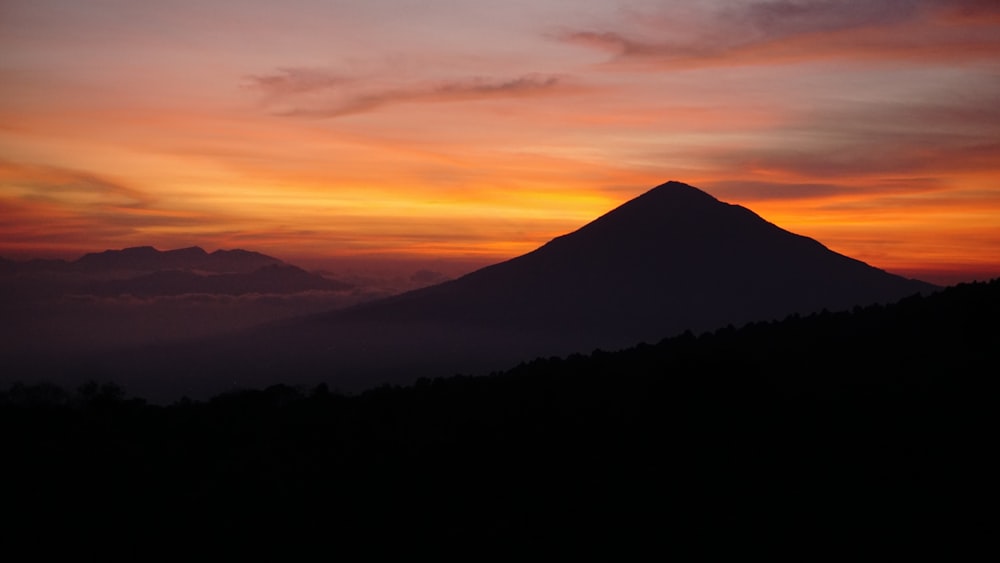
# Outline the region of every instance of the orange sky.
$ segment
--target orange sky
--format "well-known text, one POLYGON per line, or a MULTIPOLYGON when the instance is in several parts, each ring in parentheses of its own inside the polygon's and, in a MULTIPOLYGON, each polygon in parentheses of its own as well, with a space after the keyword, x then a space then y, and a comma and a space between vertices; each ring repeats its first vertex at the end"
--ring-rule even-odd
POLYGON ((0 257, 77 256, 85 252, 127 246, 249 248, 289 259, 315 260, 362 254, 492 261, 523 253, 666 180, 682 180, 877 267, 942 283, 1000 275, 1000 5, 994 0, 784 0, 737 2, 543 0, 488 3, 461 1, 211 1, 5 0, 0 6, 0 257))

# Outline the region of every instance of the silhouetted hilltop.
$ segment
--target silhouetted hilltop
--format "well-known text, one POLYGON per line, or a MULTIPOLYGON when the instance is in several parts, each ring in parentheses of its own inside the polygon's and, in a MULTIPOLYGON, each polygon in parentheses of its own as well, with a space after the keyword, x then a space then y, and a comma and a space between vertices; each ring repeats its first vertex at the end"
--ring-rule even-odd
POLYGON ((234 249, 228 250, 220 249, 208 254, 209 267, 202 268, 208 271, 229 273, 238 272, 248 272, 271 266, 279 266, 285 263, 275 258, 257 252, 240 249, 234 249))
POLYGON ((806 313, 824 308, 835 309, 891 300, 935 288, 930 284, 898 277, 832 251, 812 239, 785 231, 742 207, 723 203, 692 186, 670 181, 630 201, 572 233, 557 238, 526 255, 476 271, 457 280, 364 305, 330 316, 331 322, 343 319, 387 322, 425 320, 503 327, 538 327, 580 336, 579 345, 614 347, 662 337, 688 329, 699 331, 728 324, 775 318, 795 312, 806 313))
POLYGON ((116 250, 112 249, 86 254, 78 259, 71 261, 56 259, 36 259, 25 261, 14 261, 0 258, 0 272, 59 272, 89 274, 132 272, 180 271, 190 271, 210 273, 249 273, 267 266, 284 265, 282 260, 256 252, 239 249, 225 250, 221 249, 208 253, 198 246, 162 251, 150 246, 141 246, 116 250))
POLYGON ((260 253, 242 250, 218 250, 210 254, 199 247, 193 247, 164 251, 160 251, 150 246, 143 246, 87 254, 74 262, 74 266, 83 271, 109 271, 122 270, 143 271, 196 270, 218 273, 249 273, 266 266, 284 264, 280 260, 260 253))

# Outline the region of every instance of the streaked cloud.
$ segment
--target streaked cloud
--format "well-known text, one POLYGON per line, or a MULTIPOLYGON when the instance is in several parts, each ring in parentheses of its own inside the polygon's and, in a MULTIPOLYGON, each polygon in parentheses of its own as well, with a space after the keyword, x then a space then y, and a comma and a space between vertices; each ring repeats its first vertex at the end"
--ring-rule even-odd
POLYGON ((564 77, 531 73, 510 78, 471 77, 442 80, 401 82, 397 80, 349 78, 332 72, 316 69, 284 69, 275 74, 254 76, 249 79, 253 88, 264 93, 266 103, 280 115, 329 118, 374 111, 383 107, 403 103, 438 103, 503 98, 521 98, 570 92, 572 88, 564 77))
POLYGON ((26 246, 56 245, 65 248, 91 248, 95 241, 105 244, 120 240, 141 242, 145 233, 168 229, 192 229, 210 222, 206 216, 165 206, 149 193, 108 178, 86 171, 36 164, 28 164, 0 161, 0 208, 4 211, 0 226, 3 237, 0 251, 26 246))
POLYGON ((267 98, 278 98, 329 89, 352 82, 352 79, 323 69, 301 68, 282 68, 271 74, 261 75, 252 75, 247 78, 247 87, 263 92, 267 98))
POLYGON ((706 13, 701 14, 693 33, 684 21, 674 20, 667 11, 653 9, 607 28, 566 30, 555 35, 561 40, 607 51, 613 55, 613 63, 685 68, 704 66, 779 64, 833 59, 862 61, 881 60, 909 60, 917 64, 958 58, 968 60, 995 58, 1000 52, 1000 34, 996 28, 1000 18, 1000 3, 975 0, 949 2, 942 0, 776 0, 718 5, 709 4, 706 13))
POLYGON ((0 160, 0 186, 4 186, 4 195, 30 201, 62 202, 68 204, 95 207, 146 208, 154 201, 148 194, 120 183, 87 171, 73 170, 52 166, 23 164, 0 160))

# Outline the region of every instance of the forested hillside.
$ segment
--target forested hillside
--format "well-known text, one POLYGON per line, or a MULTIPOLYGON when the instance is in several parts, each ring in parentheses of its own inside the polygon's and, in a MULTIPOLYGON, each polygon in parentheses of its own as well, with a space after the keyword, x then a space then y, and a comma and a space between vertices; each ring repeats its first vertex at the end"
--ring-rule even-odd
POLYGON ((951 287, 927 297, 910 297, 896 304, 830 312, 679 337, 622 351, 537 360, 491 376, 426 378, 407 388, 385 386, 350 396, 326 389, 279 386, 222 395, 207 401, 152 406, 112 385, 92 384, 71 392, 48 385, 13 385, 0 394, 0 426, 4 447, 5 512, 13 517, 10 538, 45 547, 48 536, 74 537, 75 544, 102 556, 181 553, 205 538, 222 553, 285 556, 314 543, 376 559, 392 553, 452 552, 472 560, 507 559, 527 552, 562 557, 581 552, 625 561, 646 553, 702 554, 804 548, 819 554, 873 540, 895 549, 923 549, 947 540, 954 550, 987 530, 988 521, 979 517, 992 449, 996 367, 1000 354, 1000 280, 951 287))

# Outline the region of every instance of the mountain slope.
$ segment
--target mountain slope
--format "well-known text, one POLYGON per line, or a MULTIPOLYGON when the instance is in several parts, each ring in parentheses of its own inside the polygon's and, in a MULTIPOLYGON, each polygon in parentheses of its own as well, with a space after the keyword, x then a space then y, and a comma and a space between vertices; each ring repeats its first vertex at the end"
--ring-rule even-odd
POLYGON ((708 330, 721 325, 781 317, 794 312, 804 313, 824 308, 835 309, 894 299, 934 288, 930 285, 892 275, 827 249, 814 240, 785 231, 740 206, 723 203, 694 187, 672 181, 647 192, 570 234, 559 237, 526 255, 483 269, 453 281, 328 316, 327 321, 358 320, 386 322, 425 320, 498 326, 537 326, 590 336, 596 345, 626 345, 640 339, 658 339, 687 329, 708 330))

